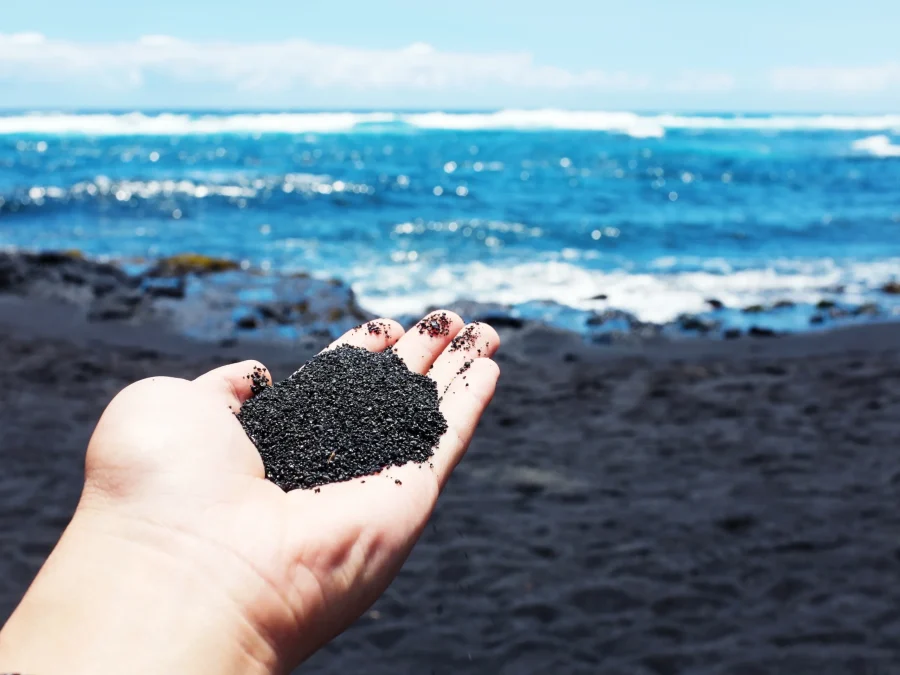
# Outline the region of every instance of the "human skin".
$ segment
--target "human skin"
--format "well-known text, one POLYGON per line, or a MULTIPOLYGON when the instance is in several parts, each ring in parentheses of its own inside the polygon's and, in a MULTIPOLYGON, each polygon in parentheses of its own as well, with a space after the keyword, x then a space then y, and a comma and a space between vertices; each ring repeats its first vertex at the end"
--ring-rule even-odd
POLYGON ((424 527, 451 472, 465 452, 480 417, 493 394, 500 370, 490 358, 500 341, 491 327, 477 323, 478 340, 469 348, 452 352, 447 347, 464 323, 448 311, 450 334, 433 336, 414 329, 405 335, 397 322, 380 320, 390 328, 371 335, 365 328, 350 332, 331 346, 350 344, 376 351, 392 346, 412 371, 432 376, 443 396, 441 408, 449 427, 436 449, 431 466, 410 464, 390 469, 391 480, 360 479, 287 493, 265 479, 262 460, 233 414, 251 394, 248 375, 258 363, 250 361, 223 367, 192 380, 158 377, 137 382, 120 392, 104 412, 87 449, 84 489, 73 519, 16 611, 0 633, 0 671, 46 675, 176 673, 287 673, 349 625, 378 598, 397 574, 424 527), (458 371, 467 360, 473 360, 464 382, 458 371))

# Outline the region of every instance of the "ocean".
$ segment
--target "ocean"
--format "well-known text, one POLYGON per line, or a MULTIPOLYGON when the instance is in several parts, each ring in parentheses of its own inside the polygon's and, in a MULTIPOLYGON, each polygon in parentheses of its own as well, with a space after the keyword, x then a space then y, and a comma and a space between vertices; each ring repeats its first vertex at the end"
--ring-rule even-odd
POLYGON ((313 112, 291 113, 168 112, 7 113, 0 115, 0 248, 70 249, 131 264, 186 250, 231 258, 273 274, 304 271, 350 283, 364 309, 391 316, 416 314, 428 306, 466 299, 503 305, 508 313, 587 332, 604 310, 619 309, 645 322, 667 323, 687 314, 714 318, 724 326, 768 325, 778 330, 798 330, 900 313, 900 296, 884 293, 883 286, 900 277, 900 115, 707 115, 505 110, 493 112, 313 112), (712 298, 725 307, 713 312, 712 298), (758 304, 764 311, 741 311, 758 304))

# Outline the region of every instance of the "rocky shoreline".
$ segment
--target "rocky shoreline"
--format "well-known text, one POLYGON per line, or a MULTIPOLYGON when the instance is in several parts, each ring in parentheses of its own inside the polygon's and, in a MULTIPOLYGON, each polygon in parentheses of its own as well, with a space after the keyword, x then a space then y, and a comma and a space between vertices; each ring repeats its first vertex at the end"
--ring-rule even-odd
MULTIPOLYGON (((280 275, 244 267, 232 260, 187 253, 138 264, 120 264, 86 259, 79 251, 43 252, 0 252, 0 293, 59 301, 79 309, 89 321, 138 325, 152 321, 166 323, 178 332, 200 339, 228 343, 245 340, 272 341, 309 337, 332 338, 375 315, 361 307, 351 288, 339 279, 322 279, 306 274, 280 275)), ((581 333, 586 341, 601 344, 631 344, 693 336, 725 339, 771 337, 787 331, 779 328, 786 313, 793 313, 792 326, 807 326, 812 330, 870 321, 900 319, 900 283, 891 282, 881 289, 886 302, 856 304, 842 300, 838 288, 812 306, 802 307, 788 300, 731 309, 715 298, 708 298, 709 312, 680 316, 668 324, 649 323, 616 308, 599 309, 586 315, 581 333)), ((516 329, 539 320, 522 317, 513 306, 461 300, 448 306, 465 318, 516 329)), ((548 315, 567 308, 548 302, 539 304, 548 310, 548 315)), ((594 299, 608 303, 606 295, 594 299)), ((416 317, 396 317, 410 322, 416 317)))
POLYGON ((87 259, 77 251, 69 252, 0 252, 0 293, 57 301, 73 307, 91 322, 114 322, 135 325, 164 322, 178 332, 206 340, 231 342, 250 334, 260 339, 305 336, 333 337, 353 326, 374 316, 360 308, 351 289, 336 279, 319 279, 306 275, 281 276, 265 275, 253 270, 243 270, 233 261, 194 254, 185 254, 161 259, 132 272, 121 265, 87 259))

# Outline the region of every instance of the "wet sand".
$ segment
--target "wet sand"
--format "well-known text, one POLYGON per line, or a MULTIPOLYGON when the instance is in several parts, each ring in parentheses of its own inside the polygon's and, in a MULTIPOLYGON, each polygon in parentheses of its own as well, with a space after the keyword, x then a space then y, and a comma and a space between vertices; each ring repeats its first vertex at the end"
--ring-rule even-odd
MULTIPOLYGON (((888 323, 807 336, 727 341, 696 340, 629 347, 587 347, 576 336, 534 326, 502 329, 501 384, 467 457, 452 479, 425 534, 393 586, 357 624, 314 657, 300 672, 433 673, 888 673, 900 667, 900 328, 888 323)), ((313 338, 291 347, 257 344, 213 347, 162 333, 155 327, 86 322, 83 313, 43 300, 0 296, 0 371, 5 384, 0 398, 0 620, 5 620, 62 531, 79 496, 85 444, 105 404, 124 385, 151 374, 192 376, 225 362, 254 356, 282 379, 320 346, 313 338)))

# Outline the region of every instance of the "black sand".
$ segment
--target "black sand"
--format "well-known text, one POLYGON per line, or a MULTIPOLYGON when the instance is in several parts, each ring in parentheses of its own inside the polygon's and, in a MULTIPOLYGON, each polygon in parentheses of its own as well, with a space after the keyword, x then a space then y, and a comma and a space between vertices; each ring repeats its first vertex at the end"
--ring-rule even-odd
MULTIPOLYGON (((394 584, 366 615, 298 672, 309 673, 639 674, 900 673, 900 325, 874 325, 816 336, 661 344, 657 346, 586 348, 573 336, 527 326, 502 331, 501 383, 467 456, 451 479, 429 526, 394 584)), ((257 357, 282 378, 323 344, 217 348, 162 336, 150 330, 83 323, 77 315, 32 301, 0 298, 0 448, 0 621, 8 615, 66 524, 79 495, 85 445, 103 407, 126 384, 154 373, 193 377, 218 364, 257 357)))
POLYGON ((376 473, 387 467, 428 460, 447 426, 439 407, 437 388, 433 380, 410 371, 399 357, 391 351, 375 353, 356 347, 343 346, 318 355, 288 378, 269 387, 258 387, 254 379, 255 396, 242 405, 237 417, 262 456, 267 478, 286 490, 314 487, 376 473))

